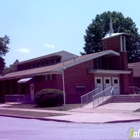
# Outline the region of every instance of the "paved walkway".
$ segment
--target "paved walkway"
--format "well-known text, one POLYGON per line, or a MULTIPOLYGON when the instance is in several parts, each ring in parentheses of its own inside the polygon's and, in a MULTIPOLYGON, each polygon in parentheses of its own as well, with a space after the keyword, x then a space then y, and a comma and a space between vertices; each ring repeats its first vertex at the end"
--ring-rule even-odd
POLYGON ((0 110, 4 109, 6 110, 23 111, 36 112, 41 113, 39 112, 54 113, 58 113, 63 115, 61 116, 56 116, 46 117, 42 117, 42 119, 52 120, 63 121, 67 121, 83 123, 99 123, 114 122, 131 121, 140 121, 140 112, 132 112, 135 110, 139 108, 140 108, 140 103, 110 103, 96 108, 94 109, 89 105, 85 108, 79 108, 73 109, 66 111, 60 111, 46 110, 32 109, 10 108, 0 107, 0 110))

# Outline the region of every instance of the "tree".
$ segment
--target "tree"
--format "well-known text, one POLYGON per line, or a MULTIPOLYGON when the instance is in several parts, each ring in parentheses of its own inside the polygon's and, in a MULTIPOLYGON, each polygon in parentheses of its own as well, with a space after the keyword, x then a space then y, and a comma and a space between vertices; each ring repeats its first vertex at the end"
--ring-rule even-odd
POLYGON ((13 64, 12 63, 9 67, 5 67, 3 71, 3 75, 10 73, 15 71, 14 65, 20 62, 18 61, 20 60, 16 59, 13 64))
POLYGON ((102 51, 102 45, 101 41, 103 37, 107 34, 109 30, 110 16, 111 14, 113 26, 114 32, 114 33, 118 33, 124 32, 130 34, 130 36, 126 38, 126 48, 128 52, 128 62, 133 62, 140 61, 140 36, 138 32, 138 28, 136 28, 136 25, 130 17, 127 17, 125 18, 122 13, 118 12, 113 12, 107 11, 109 12, 105 12, 100 15, 96 15, 95 19, 93 19, 91 24, 87 27, 86 31, 86 35, 84 37, 85 43, 83 48, 85 52, 81 52, 82 55, 102 51))
POLYGON ((4 37, 0 37, 0 72, 1 74, 5 66, 5 62, 4 61, 3 56, 7 55, 6 54, 9 50, 8 46, 7 46, 10 42, 10 41, 9 37, 5 35, 4 37))

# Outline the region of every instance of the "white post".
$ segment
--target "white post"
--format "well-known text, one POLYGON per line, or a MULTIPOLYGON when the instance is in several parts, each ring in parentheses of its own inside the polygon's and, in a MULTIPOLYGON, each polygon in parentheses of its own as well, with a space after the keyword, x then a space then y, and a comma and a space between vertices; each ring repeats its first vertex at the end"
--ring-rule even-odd
POLYGON ((65 86, 64 73, 64 68, 63 66, 62 73, 62 78, 63 88, 64 100, 64 111, 65 109, 65 103, 66 105, 65 101, 66 103, 65 98, 65 86))

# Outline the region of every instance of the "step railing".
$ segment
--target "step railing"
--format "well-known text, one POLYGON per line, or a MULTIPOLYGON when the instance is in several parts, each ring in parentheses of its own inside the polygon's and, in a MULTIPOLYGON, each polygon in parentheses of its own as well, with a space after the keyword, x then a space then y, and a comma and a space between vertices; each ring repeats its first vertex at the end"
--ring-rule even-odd
POLYGON ((81 107, 82 107, 92 101, 93 97, 92 99, 93 95, 94 95, 98 92, 96 91, 100 88, 97 88, 81 96, 81 107))
POLYGON ((93 108, 97 107, 98 106, 105 101, 110 98, 110 95, 111 97, 114 89, 114 86, 111 86, 102 91, 97 94, 96 93, 93 97, 93 108))
POLYGON ((5 102, 18 102, 31 101, 31 96, 30 95, 18 94, 10 95, 12 94, 8 95, 5 95, 5 102))
POLYGON ((140 88, 139 88, 135 86, 131 86, 129 87, 130 91, 130 94, 140 94, 140 88))

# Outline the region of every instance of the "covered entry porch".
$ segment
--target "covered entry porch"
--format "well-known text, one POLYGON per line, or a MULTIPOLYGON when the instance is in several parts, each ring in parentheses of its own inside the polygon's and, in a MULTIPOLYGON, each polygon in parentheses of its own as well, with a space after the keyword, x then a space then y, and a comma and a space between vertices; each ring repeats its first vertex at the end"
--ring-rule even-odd
MULTIPOLYGON (((130 72, 132 71, 120 70, 104 70, 92 69, 88 71, 90 72, 88 73, 94 73, 94 76, 95 88, 98 88, 98 91, 96 92, 100 92, 112 86, 114 86, 113 93, 111 94, 115 95, 124 94, 126 94, 122 92, 124 92, 124 87, 128 85, 127 84, 128 84, 130 83, 125 83, 126 77, 128 80, 129 76, 128 74, 132 73, 130 72)), ((129 84, 128 86, 127 89, 129 90, 129 84)))

